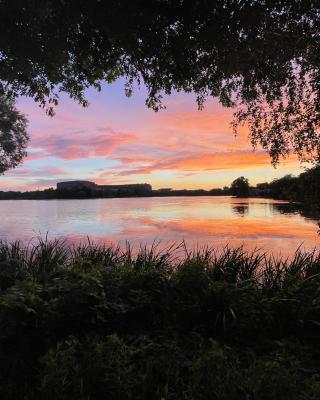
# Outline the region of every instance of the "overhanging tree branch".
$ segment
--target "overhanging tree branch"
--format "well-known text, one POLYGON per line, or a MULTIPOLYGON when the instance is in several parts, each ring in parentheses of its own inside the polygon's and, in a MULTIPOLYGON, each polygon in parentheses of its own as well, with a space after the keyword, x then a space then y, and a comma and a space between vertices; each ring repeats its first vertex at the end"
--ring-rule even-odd
POLYGON ((13 96, 26 95, 32 97, 52 115, 61 92, 65 92, 84 105, 88 105, 84 96, 86 88, 93 86, 99 89, 102 81, 110 83, 121 77, 126 78, 125 93, 130 96, 134 82, 143 81, 148 91, 146 105, 157 111, 162 107, 162 95, 176 91, 195 92, 200 109, 208 97, 216 97, 225 107, 237 107, 233 126, 248 122, 252 144, 261 146, 268 151, 274 164, 291 151, 296 153, 300 159, 315 162, 320 160, 320 139, 318 130, 320 121, 320 5, 313 1, 283 0, 219 0, 215 1, 197 0, 92 0, 44 1, 30 0, 22 4, 17 0, 1 0, 0 5, 0 23, 3 33, 0 37, 0 76, 3 92, 13 96))

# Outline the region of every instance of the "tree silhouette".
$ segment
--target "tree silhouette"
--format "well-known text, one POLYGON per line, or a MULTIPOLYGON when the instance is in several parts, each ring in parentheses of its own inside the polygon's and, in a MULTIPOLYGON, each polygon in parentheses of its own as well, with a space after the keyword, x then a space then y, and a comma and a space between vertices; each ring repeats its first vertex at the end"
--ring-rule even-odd
POLYGON ((164 106, 161 97, 174 91, 195 92, 198 106, 202 107, 207 97, 216 97, 226 107, 236 107, 233 127, 236 133, 239 125, 245 122, 249 126, 251 142, 254 147, 259 145, 269 153, 274 164, 294 151, 301 160, 320 161, 320 139, 318 130, 320 119, 320 34, 320 3, 310 0, 261 0, 257 1, 241 0, 107 0, 29 1, 1 0, 0 5, 0 22, 3 33, 0 37, 0 90, 12 96, 25 95, 32 97, 52 115, 60 92, 65 92, 83 105, 87 105, 84 93, 89 86, 100 88, 102 82, 110 83, 121 77, 125 78, 125 93, 130 96, 135 83, 144 82, 148 92, 146 102, 147 106, 157 110, 164 106))
POLYGON ((28 135, 26 130, 27 124, 27 118, 15 108, 14 101, 9 99, 4 96, 0 96, 0 173, 2 174, 7 170, 15 167, 20 164, 26 154, 26 148, 28 140, 28 135))
POLYGON ((248 179, 242 176, 233 181, 230 188, 231 193, 233 196, 242 197, 248 197, 249 195, 249 183, 248 179))

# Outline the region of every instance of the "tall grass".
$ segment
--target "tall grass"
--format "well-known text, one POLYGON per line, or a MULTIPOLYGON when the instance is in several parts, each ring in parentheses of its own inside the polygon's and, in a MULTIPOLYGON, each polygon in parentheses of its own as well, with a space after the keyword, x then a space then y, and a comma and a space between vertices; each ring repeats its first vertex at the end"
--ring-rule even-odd
POLYGON ((318 251, 304 252, 299 249, 289 258, 276 258, 259 250, 248 252, 243 247, 215 249, 207 246, 188 249, 184 243, 165 248, 159 243, 134 249, 128 243, 125 248, 96 244, 89 241, 76 245, 71 245, 62 240, 50 240, 46 237, 29 243, 0 243, 0 386, 2 399, 151 399, 167 400, 238 399, 252 400, 279 399, 309 400, 320 398, 320 349, 318 345, 320 337, 320 255, 318 251))
POLYGON ((44 238, 40 237, 27 243, 21 241, 7 242, 0 241, 0 276, 10 275, 13 280, 32 275, 36 280, 41 280, 61 267, 72 268, 79 260, 106 267, 107 269, 114 268, 119 270, 123 268, 130 268, 135 271, 144 270, 161 270, 170 273, 177 271, 189 264, 195 264, 213 280, 237 283, 245 282, 250 280, 262 288, 283 287, 288 277, 295 277, 301 279, 313 279, 320 273, 320 253, 316 248, 307 252, 299 248, 289 257, 275 257, 271 254, 258 250, 248 251, 242 246, 235 248, 227 246, 218 249, 205 246, 188 249, 185 243, 173 244, 167 247, 162 247, 160 241, 134 249, 128 242, 124 247, 94 243, 88 238, 87 242, 83 242, 73 245, 62 239, 49 240, 46 235, 44 238))

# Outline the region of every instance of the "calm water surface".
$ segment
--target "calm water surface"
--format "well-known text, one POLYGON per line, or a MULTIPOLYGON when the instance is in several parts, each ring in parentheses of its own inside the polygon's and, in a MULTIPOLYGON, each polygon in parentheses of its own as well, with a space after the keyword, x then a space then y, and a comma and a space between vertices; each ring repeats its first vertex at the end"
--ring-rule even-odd
POLYGON ((204 245, 217 246, 228 244, 235 246, 244 245, 250 249, 256 247, 282 254, 289 254, 301 245, 310 248, 320 244, 318 220, 294 209, 288 203, 266 199, 237 199, 229 197, 163 197, 159 198, 88 199, 84 200, 51 200, 29 201, 0 201, 0 239, 9 241, 17 239, 28 241, 32 237, 48 233, 50 238, 62 236, 70 240, 85 240, 87 236, 96 241, 110 242, 123 244, 128 241, 135 245, 151 243, 156 240, 164 245, 185 240, 188 246, 204 245))

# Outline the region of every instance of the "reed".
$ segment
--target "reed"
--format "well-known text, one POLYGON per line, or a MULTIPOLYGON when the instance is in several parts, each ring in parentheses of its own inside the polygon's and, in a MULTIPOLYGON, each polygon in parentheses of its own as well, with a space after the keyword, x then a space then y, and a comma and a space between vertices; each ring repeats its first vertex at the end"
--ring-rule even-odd
POLYGON ((258 250, 248 252, 243 247, 215 249, 207 246, 189 249, 182 243, 165 248, 159 243, 135 249, 128 244, 123 248, 92 243, 89 239, 84 243, 73 246, 62 240, 50 240, 46 237, 25 244, 20 242, 0 243, 0 386, 2 399, 155 399, 250 399, 254 400, 277 399, 312 400, 320 397, 320 351, 318 346, 320 331, 320 256, 317 250, 306 253, 299 249, 289 258, 277 258, 258 250))

